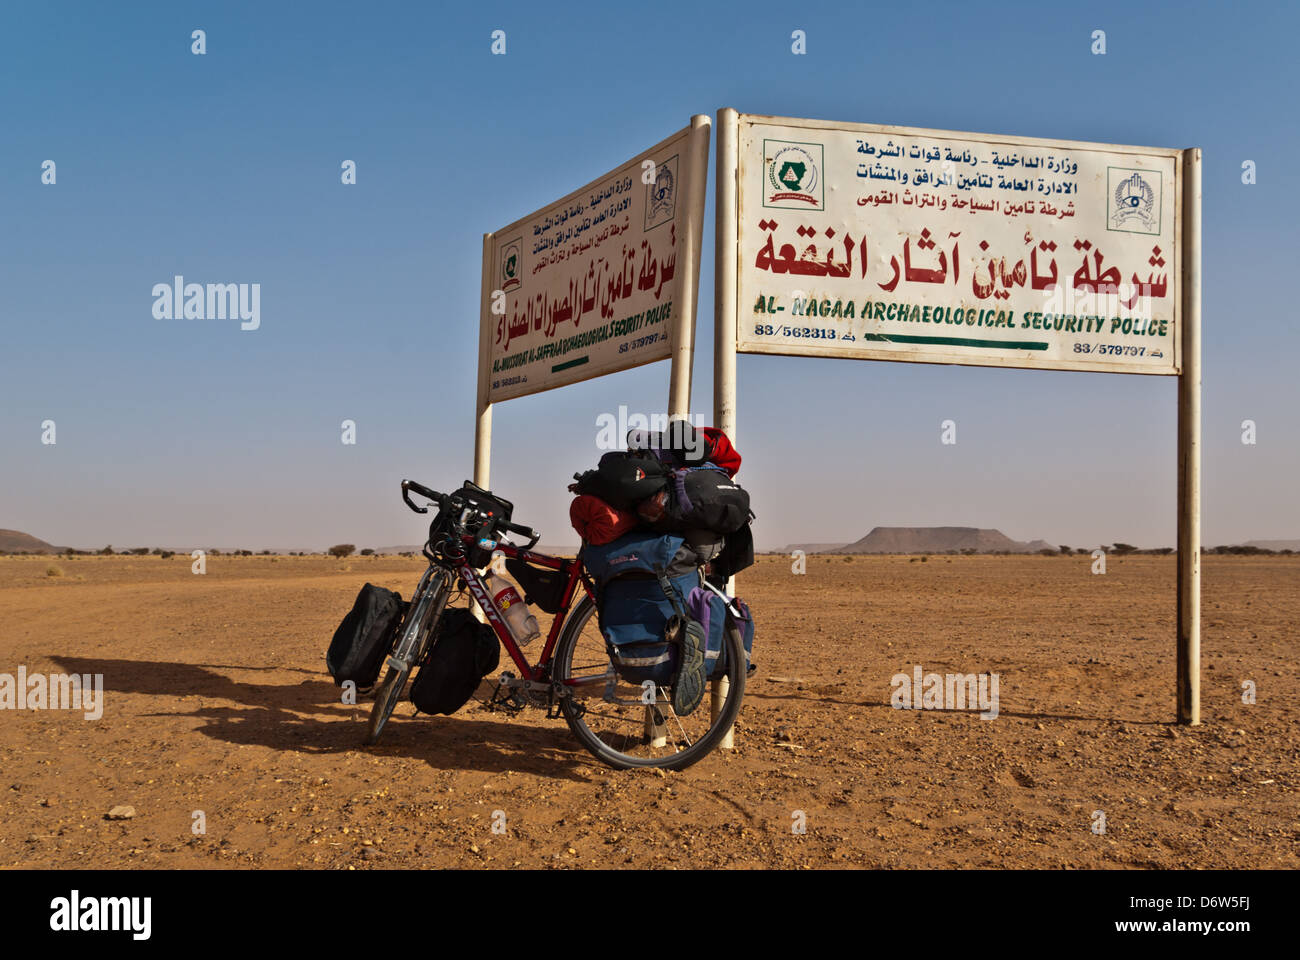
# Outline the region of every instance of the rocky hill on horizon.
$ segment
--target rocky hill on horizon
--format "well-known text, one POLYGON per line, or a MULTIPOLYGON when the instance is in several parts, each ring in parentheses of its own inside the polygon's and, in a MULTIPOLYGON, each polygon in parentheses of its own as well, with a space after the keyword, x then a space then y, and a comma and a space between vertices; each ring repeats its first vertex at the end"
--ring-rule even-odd
POLYGON ((1056 551, 1057 547, 1041 539, 1025 542, 1013 540, 998 530, 969 527, 940 526, 936 527, 875 527, 866 536, 855 542, 828 552, 848 554, 863 553, 898 554, 933 553, 972 551, 976 553, 993 553, 997 552, 1030 553, 1045 549, 1056 551))

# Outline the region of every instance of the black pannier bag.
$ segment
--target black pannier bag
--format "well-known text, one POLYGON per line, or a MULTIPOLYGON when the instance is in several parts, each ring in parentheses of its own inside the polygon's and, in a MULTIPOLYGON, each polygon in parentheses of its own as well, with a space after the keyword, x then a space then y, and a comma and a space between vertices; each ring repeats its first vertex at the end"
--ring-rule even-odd
POLYGON ((469 701, 482 678, 495 669, 499 662, 499 641, 491 627, 478 621, 468 609, 448 607, 443 614, 431 647, 421 664, 410 690, 411 701, 419 711, 426 713, 453 714, 469 701))
POLYGON ((505 559, 506 569, 519 585, 523 588, 525 604, 535 606, 546 613, 554 615, 560 611, 567 581, 563 571, 533 566, 515 556, 505 559))
POLYGON ((611 506, 623 510, 634 510, 637 504, 664 489, 668 482, 666 468, 657 460, 650 456, 640 456, 614 450, 602 456, 596 469, 576 475, 577 482, 572 488, 576 493, 593 495, 611 506))
POLYGON ((721 588, 728 578, 753 565, 754 561, 754 552, 751 526, 747 523, 738 530, 726 535, 720 552, 710 562, 710 578, 718 580, 718 584, 721 588))
POLYGON ((367 583, 360 591, 351 610, 337 628, 327 651, 327 666, 337 686, 350 680, 363 689, 373 686, 407 607, 396 592, 367 583))

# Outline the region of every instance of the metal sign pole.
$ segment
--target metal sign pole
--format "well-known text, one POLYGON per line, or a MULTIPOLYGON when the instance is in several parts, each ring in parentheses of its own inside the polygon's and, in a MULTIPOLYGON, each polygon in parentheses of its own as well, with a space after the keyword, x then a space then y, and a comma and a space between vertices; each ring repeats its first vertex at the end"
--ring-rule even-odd
POLYGON ((492 287, 492 233, 484 233, 483 238, 478 377, 475 420, 474 483, 489 490, 491 446, 492 406, 488 399, 491 374, 490 370, 492 287))
POLYGON ((1193 147, 1183 152, 1182 239, 1182 366, 1178 381, 1177 676, 1177 719, 1180 724, 1200 724, 1201 408, 1201 194, 1202 150, 1193 147))
MULTIPOLYGON (((717 112, 717 144, 715 198, 715 292, 714 425, 736 443, 736 375, 738 234, 737 213, 739 144, 738 111, 724 107, 717 112)), ((729 692, 729 680, 723 676, 711 684, 711 707, 713 720, 718 716, 729 692)), ((729 728, 720 744, 721 749, 732 749, 734 744, 733 730, 729 728)), ((734 577, 727 582, 727 593, 734 595, 734 577)))
POLYGON ((681 302, 674 329, 671 333, 672 341, 668 419, 689 418, 694 350, 694 334, 698 303, 698 266, 701 254, 703 228, 702 215, 708 168, 707 163, 711 120, 705 115, 693 115, 687 149, 688 184, 686 226, 682 249, 685 272, 681 286, 681 302))

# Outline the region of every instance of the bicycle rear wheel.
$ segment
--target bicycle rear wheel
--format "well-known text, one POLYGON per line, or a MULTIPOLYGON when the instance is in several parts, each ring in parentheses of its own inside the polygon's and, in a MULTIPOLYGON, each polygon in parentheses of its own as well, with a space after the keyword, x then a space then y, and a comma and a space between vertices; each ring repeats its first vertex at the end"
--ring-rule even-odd
POLYGON ((712 719, 709 701, 704 703, 687 717, 678 716, 671 708, 671 690, 663 685, 649 690, 617 677, 595 617, 595 603, 586 595, 571 611, 556 648, 552 677, 573 692, 559 702, 567 724, 583 746, 604 763, 617 768, 654 767, 683 770, 709 754, 730 729, 740 711, 746 675, 745 651, 738 637, 726 636, 729 689, 716 719, 712 719))

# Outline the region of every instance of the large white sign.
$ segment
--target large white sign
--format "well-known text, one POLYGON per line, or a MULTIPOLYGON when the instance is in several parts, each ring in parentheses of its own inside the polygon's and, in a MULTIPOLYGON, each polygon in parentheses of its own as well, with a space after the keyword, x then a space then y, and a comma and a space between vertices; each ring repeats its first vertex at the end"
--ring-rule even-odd
POLYGON ((1158 374, 1180 372, 1181 151, 740 115, 739 137, 737 350, 747 352, 1158 374))
POLYGON ((683 308, 682 283, 688 269, 699 270, 682 256, 689 223, 699 226, 703 210, 689 211, 688 197, 698 196, 702 207, 703 190, 691 192, 689 178, 705 176, 705 170, 692 170, 689 126, 585 187, 492 235, 485 292, 490 296, 487 369, 488 403, 521 396, 669 357, 673 331, 683 308))

